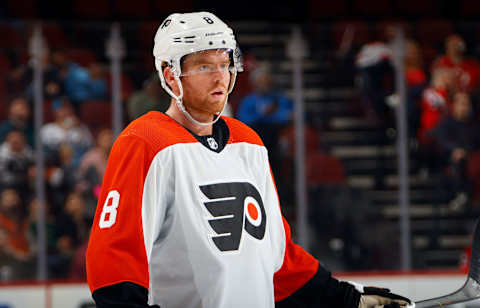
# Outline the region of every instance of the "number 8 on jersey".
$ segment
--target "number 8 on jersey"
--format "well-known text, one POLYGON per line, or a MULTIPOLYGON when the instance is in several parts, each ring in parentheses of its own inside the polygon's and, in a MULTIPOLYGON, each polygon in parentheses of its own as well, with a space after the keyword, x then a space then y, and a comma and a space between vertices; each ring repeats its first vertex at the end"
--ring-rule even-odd
POLYGON ((117 210, 119 203, 120 195, 117 190, 113 190, 108 193, 108 194, 104 204, 99 223, 99 227, 102 229, 111 227, 115 224, 117 215, 117 210))

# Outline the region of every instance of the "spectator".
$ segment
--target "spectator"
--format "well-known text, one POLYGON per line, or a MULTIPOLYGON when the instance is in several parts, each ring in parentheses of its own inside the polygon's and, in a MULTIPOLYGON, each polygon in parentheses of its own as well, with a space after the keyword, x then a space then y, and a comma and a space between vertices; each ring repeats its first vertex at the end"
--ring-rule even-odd
POLYGON ((453 79, 452 70, 445 68, 436 68, 433 72, 430 86, 425 89, 422 94, 422 98, 420 108, 420 126, 417 134, 420 144, 427 145, 433 144, 431 139, 426 133, 437 126, 441 120, 445 118, 449 112, 449 108, 450 104, 449 95, 451 91, 453 83, 453 79))
POLYGON ((73 151, 73 166, 78 167, 82 155, 92 146, 93 138, 87 126, 83 124, 75 114, 72 106, 67 99, 63 98, 59 103, 55 102, 55 108, 54 113, 55 121, 44 125, 40 131, 40 136, 42 143, 46 146, 47 156, 51 159, 57 155, 59 147, 63 144, 71 147, 73 151))
POLYGON ((107 163, 107 159, 112 146, 114 139, 113 132, 110 128, 106 128, 101 130, 98 134, 96 141, 96 146, 86 153, 83 158, 78 171, 81 177, 85 177, 91 168, 93 168, 97 177, 98 181, 101 183, 104 175, 107 163))
POLYGON ((255 129, 262 139, 270 155, 270 161, 275 172, 279 169, 281 156, 278 148, 280 131, 290 123, 292 117, 293 103, 283 94, 273 88, 270 66, 265 64, 260 66, 250 74, 250 80, 255 90, 244 98, 240 103, 237 114, 237 118, 241 121, 255 129))
POLYGON ((444 158, 444 162, 449 168, 452 195, 454 196, 451 205, 458 209, 463 207, 466 203, 471 193, 471 184, 466 171, 466 167, 468 155, 474 150, 478 148, 480 139, 478 127, 472 120, 472 111, 470 97, 466 92, 459 92, 455 94, 452 105, 452 111, 445 121, 438 125, 430 134, 434 137, 441 154, 444 158))
POLYGON ((418 157, 420 169, 420 174, 425 177, 432 171, 438 171, 442 164, 441 160, 438 156, 438 152, 433 137, 427 133, 433 129, 443 120, 447 117, 450 107, 450 96, 453 80, 453 76, 451 70, 446 68, 437 68, 432 74, 430 85, 422 91, 422 100, 419 102, 420 116, 417 133, 418 149, 418 157))
POLYGON ((391 62, 392 54, 391 43, 395 34, 395 28, 389 26, 385 28, 383 40, 371 42, 362 46, 354 61, 358 72, 357 77, 357 83, 361 93, 363 102, 367 116, 372 120, 376 121, 385 129, 393 123, 390 109, 386 103, 386 97, 394 93, 394 70, 391 62))
POLYGON ((25 136, 29 145, 33 147, 34 143, 34 134, 33 127, 30 121, 31 111, 30 107, 25 98, 21 97, 18 97, 11 100, 9 107, 8 118, 0 124, 0 143, 4 141, 8 133, 13 130, 17 130, 22 132, 25 136))
POLYGON ((464 39, 457 34, 454 34, 447 37, 445 41, 445 54, 435 61, 433 67, 434 69, 441 68, 447 68, 452 69, 454 76, 454 85, 455 90, 464 91, 473 91, 478 87, 480 74, 480 65, 477 60, 465 57, 466 45, 464 39))
POLYGON ((66 201, 68 194, 75 189, 77 182, 77 169, 73 162, 73 155, 74 155, 72 147, 66 144, 61 144, 59 147, 57 152, 59 161, 58 166, 56 165, 49 167, 46 174, 48 183, 51 190, 52 214, 57 215, 61 212, 66 201))
POLYGON ((52 62, 58 69, 63 82, 64 93, 70 100, 77 111, 82 102, 88 100, 103 99, 106 97, 108 89, 106 81, 103 77, 103 68, 97 63, 92 63, 88 69, 85 68, 76 63, 70 61, 64 51, 60 50, 55 50, 52 55, 52 62))
MULTIPOLYGON (((63 92, 63 83, 60 74, 59 69, 53 64, 50 50, 46 45, 44 48, 44 53, 41 61, 43 72, 43 94, 45 99, 50 100, 59 97, 63 92)), ((31 60, 25 65, 20 66, 12 71, 9 77, 10 85, 10 90, 14 93, 26 93, 27 100, 32 100, 34 95, 33 90, 33 84, 32 82, 34 73, 33 62, 31 60)))
POLYGON ((114 139, 113 133, 111 129, 107 128, 101 130, 98 134, 96 141, 96 146, 93 148, 83 156, 78 172, 79 183, 81 187, 81 191, 86 192, 87 214, 92 219, 95 213, 96 205, 100 187, 106 169, 108 156, 112 147, 114 139))
POLYGON ((70 237, 75 247, 85 242, 88 238, 88 234, 91 224, 91 220, 86 215, 86 205, 81 195, 73 191, 67 198, 63 212, 59 216, 57 220, 58 230, 59 237, 67 236, 65 237, 70 237))
MULTIPOLYGON (((37 243, 37 238, 38 234, 37 231, 38 211, 40 203, 39 203, 38 199, 34 198, 29 202, 27 210, 28 230, 28 234, 30 242, 30 247, 36 247, 37 243)), ((46 230, 47 252, 48 255, 52 255, 56 254, 56 223, 55 218, 51 213, 49 204, 45 203, 44 208, 45 206, 46 218, 46 230)))
POLYGON ((29 169, 33 163, 33 154, 30 148, 26 143, 25 138, 22 132, 16 130, 12 130, 7 135, 5 142, 0 147, 0 188, 13 188, 27 194, 26 188, 28 185, 28 173, 29 169))
POLYGON ((86 241, 78 247, 75 251, 71 264, 69 275, 70 280, 71 279, 75 279, 79 280, 86 281, 86 253, 88 246, 88 241, 86 241))
POLYGON ((2 260, 2 264, 6 264, 11 272, 13 278, 25 278, 31 269, 27 266, 31 255, 31 251, 27 236, 27 223, 24 217, 24 212, 22 208, 22 202, 19 193, 13 189, 6 189, 1 192, 0 197, 0 254, 4 260, 2 260))
POLYGON ((421 51, 419 47, 417 42, 409 40, 406 45, 405 70, 407 85, 410 88, 419 87, 424 86, 427 81, 427 77, 424 70, 423 65, 423 61, 421 51))
MULTIPOLYGON (((294 204, 295 192, 294 190, 295 186, 294 180, 295 146, 295 129, 293 124, 290 124, 279 133, 279 152, 281 156, 281 168, 278 172, 276 179, 276 183, 279 193, 280 198, 283 202, 282 204, 284 212, 286 206, 290 204, 294 204)), ((304 128, 305 148, 307 160, 310 154, 314 153, 320 149, 320 138, 318 130, 308 121, 304 128)))
POLYGON ((85 204, 80 194, 76 193, 71 193, 68 197, 63 211, 57 219, 57 253, 56 262, 54 267, 58 275, 65 276, 69 273, 75 253, 76 249, 87 240, 92 221, 85 216, 85 204))
POLYGON ((406 46, 405 71, 407 86, 407 104, 409 137, 416 138, 416 133, 419 127, 420 117, 420 112, 421 112, 419 104, 423 91, 427 85, 427 78, 423 66, 423 60, 421 50, 416 41, 408 40, 406 46))
POLYGON ((166 93, 161 87, 159 78, 157 74, 154 74, 144 82, 142 89, 138 91, 133 93, 130 97, 128 101, 128 109, 129 119, 133 120, 146 113, 149 111, 154 110, 162 112, 165 112, 169 106, 170 102, 170 98, 166 93))

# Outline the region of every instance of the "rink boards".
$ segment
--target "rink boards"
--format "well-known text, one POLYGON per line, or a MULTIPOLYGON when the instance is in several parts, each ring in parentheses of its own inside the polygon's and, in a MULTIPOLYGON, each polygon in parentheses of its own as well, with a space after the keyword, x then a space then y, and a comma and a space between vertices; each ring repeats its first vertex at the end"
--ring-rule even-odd
MULTIPOLYGON (((26 283, 0 284, 0 308, 92 308, 94 307, 88 287, 85 283, 61 282, 50 282, 48 283, 26 283)), ((335 275, 338 279, 353 281, 366 285, 389 287, 393 292, 405 295, 415 300, 430 298, 450 293, 461 287, 465 281, 467 275, 456 272, 427 272, 423 273, 415 272, 406 273, 394 272, 382 272, 378 273, 339 273, 335 275)))

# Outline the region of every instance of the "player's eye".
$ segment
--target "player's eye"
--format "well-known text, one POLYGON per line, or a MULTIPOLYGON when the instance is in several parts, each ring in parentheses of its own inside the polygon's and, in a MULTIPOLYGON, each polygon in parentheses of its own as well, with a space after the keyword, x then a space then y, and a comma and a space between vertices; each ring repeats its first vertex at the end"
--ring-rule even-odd
POLYGON ((199 71, 202 72, 206 72, 210 71, 210 69, 208 65, 202 65, 199 67, 199 71))
POLYGON ((229 66, 229 63, 224 63, 220 65, 220 69, 223 71, 224 71, 228 70, 229 66))

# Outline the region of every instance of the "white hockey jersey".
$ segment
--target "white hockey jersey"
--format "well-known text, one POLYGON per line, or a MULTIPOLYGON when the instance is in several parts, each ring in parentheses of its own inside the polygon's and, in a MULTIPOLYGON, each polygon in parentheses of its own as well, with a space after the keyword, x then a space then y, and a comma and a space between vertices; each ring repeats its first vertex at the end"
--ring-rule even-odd
POLYGON ((252 130, 237 120, 223 117, 229 132, 228 142, 220 152, 214 152, 201 143, 187 130, 165 114, 158 112, 151 112, 130 124, 117 139, 110 155, 87 252, 87 276, 91 291, 121 282, 132 282, 149 289, 149 303, 166 308, 274 307, 274 302, 288 296, 307 282, 315 274, 319 262, 291 241, 289 228, 281 214, 278 198, 268 162, 267 152, 260 139, 252 130))

